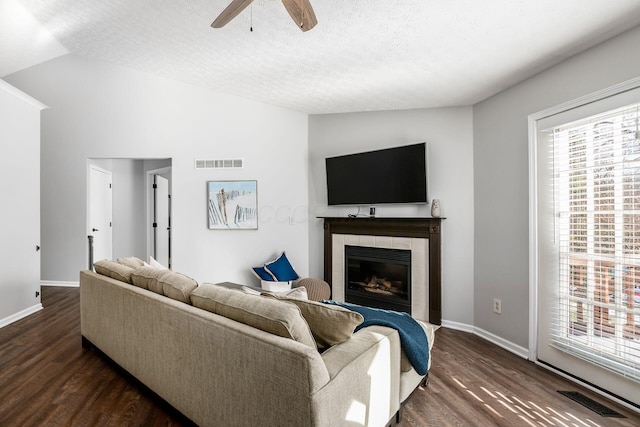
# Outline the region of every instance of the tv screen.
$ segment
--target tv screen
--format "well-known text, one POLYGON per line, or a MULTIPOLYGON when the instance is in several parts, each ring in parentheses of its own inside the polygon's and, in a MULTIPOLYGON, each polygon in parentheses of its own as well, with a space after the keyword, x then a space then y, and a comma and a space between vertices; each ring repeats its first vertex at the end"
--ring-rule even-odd
POLYGON ((326 158, 326 165, 328 205, 360 205, 410 203, 427 203, 426 154, 426 143, 411 145, 341 156, 326 158))

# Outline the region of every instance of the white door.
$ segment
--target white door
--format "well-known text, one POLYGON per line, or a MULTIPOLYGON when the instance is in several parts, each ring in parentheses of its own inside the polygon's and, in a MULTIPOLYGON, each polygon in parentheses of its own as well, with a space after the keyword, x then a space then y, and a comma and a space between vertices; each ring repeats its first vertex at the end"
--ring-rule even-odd
POLYGON ((640 88, 636 94, 631 91, 622 93, 623 99, 612 96, 552 115, 546 114, 538 121, 536 153, 538 161, 536 183, 537 198, 534 224, 537 229, 534 248, 537 291, 537 360, 638 405, 640 400, 640 301, 636 301, 640 288, 640 132, 640 88), (630 106, 628 96, 637 101, 630 106))
POLYGON ((93 262, 105 259, 112 259, 112 172, 90 165, 90 172, 89 211, 89 220, 88 235, 93 237, 93 262))
POLYGON ((169 180, 159 175, 154 175, 154 258, 164 266, 170 267, 170 205, 169 180))
MULTIPOLYGON (((38 251, 40 243, 40 111, 44 106, 39 105, 35 100, 20 92, 0 79, 0 138, 3 154, 0 158, 0 179, 3 183, 2 207, 0 211, 0 288, 0 326, 4 326, 7 319, 16 319, 15 314, 24 313, 28 310, 34 311, 34 307, 40 303, 40 255, 38 251)), ((51 246, 48 250, 55 251, 51 246)))

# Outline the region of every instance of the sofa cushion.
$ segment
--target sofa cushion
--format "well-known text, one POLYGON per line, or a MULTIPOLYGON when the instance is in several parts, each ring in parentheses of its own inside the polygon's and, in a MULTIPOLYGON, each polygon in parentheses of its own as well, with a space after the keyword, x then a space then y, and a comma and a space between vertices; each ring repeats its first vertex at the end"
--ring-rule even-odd
POLYGON ((134 270, 133 268, 120 264, 116 262, 104 259, 93 263, 96 273, 121 281, 131 284, 132 282, 131 275, 134 270))
POLYGON ((198 286, 197 281, 183 274, 174 272, 170 270, 159 270, 164 272, 157 279, 158 284, 162 286, 163 295, 176 300, 190 304, 190 295, 198 286))
POLYGON ((296 305, 300 310, 303 316, 310 328, 313 336, 319 348, 327 348, 346 341, 352 337, 355 328, 363 322, 363 316, 359 313, 351 311, 342 307, 335 306, 331 306, 315 301, 285 297, 275 294, 271 294, 263 293, 264 296, 282 300, 296 305))
POLYGON ((272 334, 293 339, 315 349, 316 345, 308 324, 302 316, 298 307, 290 303, 271 298, 264 298, 258 295, 251 295, 238 290, 204 283, 191 293, 191 301, 194 306, 226 317, 272 334))
POLYGON ((159 269, 149 266, 138 267, 131 275, 132 284, 141 288, 150 290, 151 291, 163 295, 163 284, 158 282, 158 278, 166 272, 166 270, 159 269))
POLYGON ((122 258, 118 258, 117 261, 120 264, 125 265, 131 268, 136 269, 143 266, 144 265, 144 261, 136 257, 132 256, 130 257, 122 258))

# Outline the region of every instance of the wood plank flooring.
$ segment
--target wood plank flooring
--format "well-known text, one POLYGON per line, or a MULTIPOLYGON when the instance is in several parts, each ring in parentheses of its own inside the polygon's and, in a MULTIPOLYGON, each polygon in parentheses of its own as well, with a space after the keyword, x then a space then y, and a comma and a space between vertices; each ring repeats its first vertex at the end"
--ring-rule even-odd
MULTIPOLYGON (((189 421, 95 352, 81 348, 78 288, 43 287, 42 292, 43 310, 26 318, 0 329, 0 426, 177 426, 190 425, 189 421)), ((416 390, 405 406, 399 427, 448 426, 640 426, 640 414, 629 411, 471 334, 442 328, 437 333, 428 388, 416 390), (627 416, 623 419, 605 418, 560 395, 556 390, 577 390, 627 416)))

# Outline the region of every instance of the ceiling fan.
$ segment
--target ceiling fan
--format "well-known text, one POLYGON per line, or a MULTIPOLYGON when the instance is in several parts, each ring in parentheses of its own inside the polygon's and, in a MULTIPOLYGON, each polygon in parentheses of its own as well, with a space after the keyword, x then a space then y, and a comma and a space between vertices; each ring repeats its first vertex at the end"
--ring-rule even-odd
MULTIPOLYGON (((296 24, 303 32, 312 29, 317 23, 317 19, 309 0, 281 0, 291 17, 296 24)), ((214 28, 221 28, 233 19, 248 6, 254 1, 252 0, 233 0, 222 12, 211 25, 214 28)))

